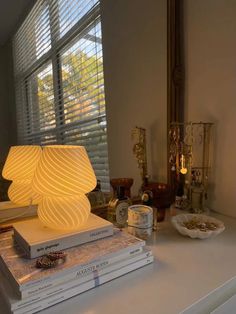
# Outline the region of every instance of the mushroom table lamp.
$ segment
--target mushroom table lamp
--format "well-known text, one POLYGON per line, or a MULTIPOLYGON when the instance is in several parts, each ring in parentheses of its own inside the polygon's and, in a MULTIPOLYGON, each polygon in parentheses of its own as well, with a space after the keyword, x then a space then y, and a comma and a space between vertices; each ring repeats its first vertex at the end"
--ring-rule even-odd
POLYGON ((88 199, 85 194, 94 189, 96 185, 96 178, 85 148, 82 146, 57 145, 45 146, 36 170, 32 183, 33 190, 41 195, 42 199, 38 206, 38 217, 44 225, 54 229, 63 230, 78 230, 87 220, 89 216, 91 207, 88 199))
POLYGON ((8 190, 8 196, 11 201, 16 204, 26 206, 33 204, 38 204, 40 196, 32 191, 32 186, 31 184, 35 170, 40 158, 42 150, 40 146, 29 145, 21 146, 12 146, 9 151, 6 161, 3 168, 2 175, 5 179, 13 181, 12 182, 8 190))

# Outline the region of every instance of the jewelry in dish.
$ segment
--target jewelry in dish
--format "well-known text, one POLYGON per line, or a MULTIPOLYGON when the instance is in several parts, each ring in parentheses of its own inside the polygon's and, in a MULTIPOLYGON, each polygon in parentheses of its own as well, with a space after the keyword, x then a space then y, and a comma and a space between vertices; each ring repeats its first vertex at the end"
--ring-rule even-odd
POLYGON ((172 219, 172 223, 176 229, 177 229, 180 234, 188 236, 192 238, 206 239, 207 238, 215 236, 219 234, 224 231, 225 227, 223 222, 210 216, 203 215, 199 214, 179 214, 181 215, 174 216, 172 219))

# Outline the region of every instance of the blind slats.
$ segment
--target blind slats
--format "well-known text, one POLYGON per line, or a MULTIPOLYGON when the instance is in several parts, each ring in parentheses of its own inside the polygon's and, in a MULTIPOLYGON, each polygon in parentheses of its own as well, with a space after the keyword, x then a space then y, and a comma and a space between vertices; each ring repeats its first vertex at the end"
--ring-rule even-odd
POLYGON ((98 0, 38 0, 30 13, 14 37, 13 44, 16 87, 17 118, 19 142, 23 144, 35 144, 46 145, 59 143, 85 146, 98 179, 100 179, 104 190, 109 190, 109 179, 107 147, 105 100, 104 91, 102 43, 101 38, 102 34, 98 8, 100 4, 98 0))
POLYGON ((90 13, 100 2, 96 0, 81 0, 77 1, 73 0, 70 2, 66 9, 64 1, 44 0, 38 0, 31 12, 14 37, 15 57, 19 58, 17 67, 22 66, 18 70, 20 71, 25 70, 30 67, 35 60, 35 58, 39 59, 42 56, 52 47, 52 38, 57 41, 68 32, 70 31, 72 27, 82 19, 85 15, 90 13), (69 13, 74 11, 73 16, 69 13), (65 11, 67 14, 64 16, 65 11))

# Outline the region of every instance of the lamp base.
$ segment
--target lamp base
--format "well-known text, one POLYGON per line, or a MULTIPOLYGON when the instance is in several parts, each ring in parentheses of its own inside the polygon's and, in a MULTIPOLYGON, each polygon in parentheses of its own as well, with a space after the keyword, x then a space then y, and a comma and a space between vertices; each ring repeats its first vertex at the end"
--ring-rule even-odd
POLYGON ((72 231, 63 231, 52 229, 43 225, 41 221, 37 218, 32 219, 25 221, 18 222, 13 224, 14 234, 14 239, 19 246, 25 251, 26 255, 30 258, 35 258, 43 255, 49 252, 55 251, 62 250, 85 243, 113 235, 113 224, 104 219, 93 214, 90 214, 88 220, 79 230, 71 232, 72 231))

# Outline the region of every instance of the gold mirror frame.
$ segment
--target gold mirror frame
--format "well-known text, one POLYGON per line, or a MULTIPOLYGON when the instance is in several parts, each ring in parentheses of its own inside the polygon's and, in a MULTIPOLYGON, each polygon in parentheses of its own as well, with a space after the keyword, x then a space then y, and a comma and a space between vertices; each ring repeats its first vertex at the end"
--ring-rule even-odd
POLYGON ((173 192, 175 185, 173 175, 171 175, 171 171, 169 161, 169 148, 170 144, 169 139, 169 131, 171 122, 184 122, 184 53, 183 18, 183 0, 168 0, 167 3, 167 72, 167 150, 168 148, 167 155, 168 160, 167 161, 168 184, 170 184, 173 192))

